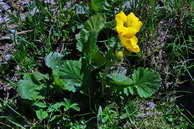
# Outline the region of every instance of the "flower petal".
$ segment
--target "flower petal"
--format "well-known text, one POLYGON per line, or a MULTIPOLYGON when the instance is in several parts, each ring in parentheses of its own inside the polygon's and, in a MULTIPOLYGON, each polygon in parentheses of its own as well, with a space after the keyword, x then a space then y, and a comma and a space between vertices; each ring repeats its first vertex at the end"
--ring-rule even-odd
POLYGON ((137 32, 137 29, 133 27, 128 27, 120 26, 116 26, 116 29, 120 36, 121 35, 124 37, 130 38, 134 36, 137 32))
POLYGON ((138 43, 138 40, 136 36, 130 37, 132 38, 127 38, 120 35, 119 34, 120 41, 121 39, 121 44, 127 49, 131 52, 136 52, 134 53, 140 52, 140 49, 137 43, 138 43))
POLYGON ((131 13, 127 15, 127 21, 130 26, 135 28, 137 33, 138 31, 139 33, 141 26, 142 28, 143 23, 140 21, 138 17, 136 17, 134 13, 131 13))
POLYGON ((127 20, 127 17, 123 11, 122 11, 115 16, 116 24, 120 26, 120 25, 124 26, 124 24, 127 20))

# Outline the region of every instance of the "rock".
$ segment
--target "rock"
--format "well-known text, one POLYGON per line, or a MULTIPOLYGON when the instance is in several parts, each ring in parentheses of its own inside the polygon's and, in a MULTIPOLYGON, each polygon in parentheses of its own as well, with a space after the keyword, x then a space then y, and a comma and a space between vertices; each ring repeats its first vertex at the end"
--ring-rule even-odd
POLYGON ((55 5, 56 4, 55 0, 44 0, 44 2, 50 4, 51 5, 55 5))
POLYGON ((0 24, 4 23, 8 21, 9 21, 8 15, 4 12, 10 12, 11 10, 10 11, 10 6, 6 3, 1 0, 0 3, 0 24))
POLYGON ((8 53, 8 55, 7 53, 4 57, 5 61, 9 61, 12 57, 12 55, 8 53))
POLYGON ((7 3, 0 1, 0 12, 5 10, 6 11, 10 9, 10 7, 7 3))

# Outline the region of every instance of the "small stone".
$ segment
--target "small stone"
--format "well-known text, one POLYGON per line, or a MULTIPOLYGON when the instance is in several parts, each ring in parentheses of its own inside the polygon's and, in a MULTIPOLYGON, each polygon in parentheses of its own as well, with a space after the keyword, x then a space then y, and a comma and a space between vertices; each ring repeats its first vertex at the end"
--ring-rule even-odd
POLYGON ((144 110, 153 110, 156 106, 157 105, 153 102, 151 101, 147 103, 148 107, 144 110))
POLYGON ((18 71, 21 69, 19 65, 16 65, 15 70, 19 70, 18 71))
POLYGON ((4 57, 5 61, 9 61, 12 57, 12 55, 10 54, 6 54, 4 57))
POLYGON ((0 6, 1 8, 0 9, 3 10, 8 10, 10 7, 7 3, 3 2, 0 1, 0 6))

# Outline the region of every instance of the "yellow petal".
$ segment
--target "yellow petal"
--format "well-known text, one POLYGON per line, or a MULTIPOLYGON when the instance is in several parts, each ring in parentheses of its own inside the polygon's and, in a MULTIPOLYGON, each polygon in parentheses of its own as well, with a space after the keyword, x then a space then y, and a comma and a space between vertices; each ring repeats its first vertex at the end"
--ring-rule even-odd
POLYGON ((115 16, 116 24, 119 25, 125 25, 123 24, 127 21, 127 17, 123 11, 122 11, 115 16))
POLYGON ((132 37, 138 32, 139 32, 140 29, 142 25, 142 22, 138 20, 140 19, 138 18, 133 14, 135 13, 131 13, 126 16, 124 12, 122 11, 118 14, 117 14, 115 18, 116 22, 116 30, 119 34, 120 35, 124 36, 125 37, 131 38, 132 37))
POLYGON ((138 40, 136 36, 130 37, 132 38, 127 38, 120 35, 119 36, 119 37, 121 41, 121 43, 125 48, 131 52, 136 52, 134 53, 140 52, 140 49, 137 43, 138 43, 138 40))
POLYGON ((133 27, 125 27, 121 25, 117 25, 116 28, 116 29, 119 34, 120 35, 124 37, 126 37, 130 38, 134 36, 137 32, 137 29, 133 27))
POLYGON ((141 27, 142 27, 143 24, 142 23, 139 19, 140 18, 136 17, 134 13, 131 13, 127 15, 127 24, 131 27, 135 28, 137 33, 138 32, 139 32, 141 27))

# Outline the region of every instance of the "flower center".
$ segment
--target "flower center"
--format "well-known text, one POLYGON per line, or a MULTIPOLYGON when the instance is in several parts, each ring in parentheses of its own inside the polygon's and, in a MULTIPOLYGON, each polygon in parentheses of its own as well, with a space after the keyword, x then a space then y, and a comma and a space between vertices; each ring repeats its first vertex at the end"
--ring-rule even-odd
POLYGON ((128 20, 129 21, 124 22, 124 27, 128 27, 132 26, 132 22, 128 20))

